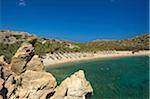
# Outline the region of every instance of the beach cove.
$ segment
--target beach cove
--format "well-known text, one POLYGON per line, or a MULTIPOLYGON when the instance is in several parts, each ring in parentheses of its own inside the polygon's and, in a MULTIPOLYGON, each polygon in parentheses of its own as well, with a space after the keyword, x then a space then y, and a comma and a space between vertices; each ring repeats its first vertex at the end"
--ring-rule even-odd
POLYGON ((58 64, 62 64, 72 62, 74 62, 86 60, 100 59, 107 58, 123 57, 132 56, 148 56, 150 55, 150 51, 139 51, 133 54, 132 51, 100 51, 96 53, 56 53, 50 54, 52 53, 47 54, 42 58, 44 66, 47 68, 47 67, 54 66, 58 64))
POLYGON ((148 99, 149 94, 148 96, 149 71, 149 56, 131 56, 127 57, 118 57, 114 58, 98 59, 82 61, 75 62, 62 64, 58 64, 54 66, 49 66, 47 69, 47 71, 54 74, 54 75, 57 79, 58 83, 59 83, 74 72, 80 69, 84 70, 87 78, 91 83, 91 84, 93 87, 94 91, 92 99, 148 99))

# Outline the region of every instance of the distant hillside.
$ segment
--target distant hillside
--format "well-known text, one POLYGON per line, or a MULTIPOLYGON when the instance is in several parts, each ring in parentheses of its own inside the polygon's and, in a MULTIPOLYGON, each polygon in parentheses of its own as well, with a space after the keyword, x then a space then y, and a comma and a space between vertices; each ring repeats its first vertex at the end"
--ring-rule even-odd
MULTIPOLYGON (((148 34, 141 34, 143 35, 136 36, 132 38, 130 38, 126 40, 98 40, 85 43, 78 43, 65 40, 48 39, 39 37, 35 44, 35 54, 42 56, 43 55, 47 53, 54 53, 59 52, 63 53, 74 52, 95 52, 103 50, 149 50, 149 43, 150 35, 148 34)), ((33 36, 31 35, 27 35, 30 33, 23 32, 19 32, 7 30, 1 30, 0 33, 0 55, 5 55, 7 62, 10 62, 11 57, 12 57, 23 42, 30 36, 33 36)))
POLYGON ((136 36, 132 38, 130 38, 126 40, 98 40, 90 42, 84 43, 77 43, 77 44, 82 50, 83 51, 92 51, 107 50, 149 50, 149 45, 150 35, 148 34, 141 34, 143 35, 136 36))
POLYGON ((50 53, 59 52, 74 52, 79 50, 79 47, 73 43, 69 41, 64 40, 60 40, 50 39, 52 40, 46 39, 41 38, 39 39, 38 40, 35 45, 35 53, 39 55, 43 55, 44 54, 49 53, 52 52, 50 53))

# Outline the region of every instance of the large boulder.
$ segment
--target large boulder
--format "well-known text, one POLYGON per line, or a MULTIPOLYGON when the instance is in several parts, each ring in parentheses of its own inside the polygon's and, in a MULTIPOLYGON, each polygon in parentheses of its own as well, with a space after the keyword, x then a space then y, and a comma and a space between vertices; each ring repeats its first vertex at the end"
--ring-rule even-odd
POLYGON ((10 65, 12 71, 17 74, 19 75, 20 74, 26 70, 26 64, 30 61, 34 54, 34 44, 37 38, 35 37, 31 37, 27 39, 27 41, 22 44, 22 45, 17 51, 13 57, 10 65))
POLYGON ((75 73, 68 78, 67 78, 55 89, 55 93, 52 97, 51 99, 89 99, 91 97, 93 90, 90 84, 86 79, 83 71, 81 70, 79 70, 79 71, 75 73))
POLYGON ((57 83, 56 84, 56 79, 54 78, 52 74, 42 71, 37 71, 27 70, 26 72, 21 75, 21 79, 22 79, 21 83, 21 87, 19 89, 18 87, 17 95, 18 95, 20 99, 23 99, 28 97, 30 99, 46 99, 47 95, 51 93, 53 93, 57 83), (42 97, 44 98, 41 98, 42 97))
POLYGON ((43 71, 44 69, 43 60, 42 62, 41 57, 40 59, 38 55, 34 55, 32 59, 30 59, 32 60, 28 62, 26 69, 28 70, 39 71, 43 71))

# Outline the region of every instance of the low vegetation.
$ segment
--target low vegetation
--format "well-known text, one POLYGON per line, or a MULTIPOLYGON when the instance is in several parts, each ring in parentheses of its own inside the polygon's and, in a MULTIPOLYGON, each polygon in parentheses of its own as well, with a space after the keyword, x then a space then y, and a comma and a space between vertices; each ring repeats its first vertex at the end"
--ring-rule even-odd
POLYGON ((149 41, 150 37, 149 34, 143 34, 138 36, 125 40, 99 40, 91 42, 83 43, 76 43, 80 48, 80 50, 85 52, 86 50, 86 52, 90 51, 94 52, 102 50, 120 50, 118 51, 123 50, 132 50, 130 51, 137 50, 149 50, 149 41))
POLYGON ((0 43, 0 56, 3 55, 4 55, 7 62, 9 63, 12 57, 13 57, 17 50, 23 42, 22 41, 18 41, 20 42, 17 42, 13 44, 8 44, 0 43))

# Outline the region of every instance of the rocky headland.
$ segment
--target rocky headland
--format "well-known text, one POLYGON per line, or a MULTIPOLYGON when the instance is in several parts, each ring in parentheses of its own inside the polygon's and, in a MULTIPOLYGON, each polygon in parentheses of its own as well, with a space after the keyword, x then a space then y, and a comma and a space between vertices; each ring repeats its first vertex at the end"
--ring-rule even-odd
POLYGON ((28 37, 28 33, 26 32, 19 32, 7 30, 0 30, 0 43, 11 44, 12 44, 18 41, 26 41, 24 40, 28 37))
POLYGON ((25 41, 20 47, 12 58, 10 63, 5 62, 4 57, 5 56, 0 56, 0 99, 90 99, 92 95, 93 91, 92 87, 85 77, 84 71, 80 70, 76 72, 69 77, 67 77, 58 87, 56 80, 56 78, 50 73, 46 72, 41 57, 40 57, 34 53, 35 49, 34 48, 37 37, 33 36, 25 40, 25 41))

